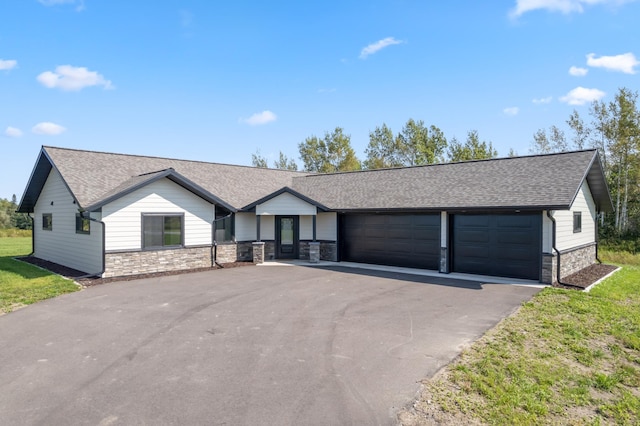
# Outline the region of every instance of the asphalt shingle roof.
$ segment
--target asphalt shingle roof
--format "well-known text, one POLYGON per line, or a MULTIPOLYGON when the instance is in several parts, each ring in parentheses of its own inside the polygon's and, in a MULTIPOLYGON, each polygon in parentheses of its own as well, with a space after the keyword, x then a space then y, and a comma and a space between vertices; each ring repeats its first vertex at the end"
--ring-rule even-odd
POLYGON ((169 178, 184 185, 184 178, 188 189, 197 186, 196 193, 204 194, 209 199, 217 199, 236 209, 240 209, 287 187, 331 210, 396 210, 569 209, 584 179, 588 181, 599 210, 612 211, 611 201, 596 151, 590 150, 563 153, 369 171, 328 174, 318 174, 164 158, 87 151, 43 146, 43 155, 39 158, 18 211, 31 212, 51 166, 48 159, 59 171, 81 208, 100 205, 129 190, 134 189, 171 169, 169 178))
POLYGON ((113 195, 113 190, 119 187, 124 188, 137 181, 146 179, 143 175, 172 168, 181 175, 205 189, 230 205, 239 208, 280 189, 285 186, 290 186, 292 176, 307 175, 307 173, 193 161, 87 151, 50 147, 42 147, 46 153, 60 172, 81 206, 85 207, 99 203, 103 199, 113 195))
MULTIPOLYGON (((318 175, 294 178, 292 188, 312 199, 334 210, 430 209, 434 210, 540 208, 558 209, 567 208, 571 205, 583 180, 588 176, 597 184, 597 170, 590 175, 591 165, 597 159, 595 150, 583 151, 545 155, 497 159, 370 171, 318 175)), ((598 198, 605 210, 610 200, 607 192, 598 198)))

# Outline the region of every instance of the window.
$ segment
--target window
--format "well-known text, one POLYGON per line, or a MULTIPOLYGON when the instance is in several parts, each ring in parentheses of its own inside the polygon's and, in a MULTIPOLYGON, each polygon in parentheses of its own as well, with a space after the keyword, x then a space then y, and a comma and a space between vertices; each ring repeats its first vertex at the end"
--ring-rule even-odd
POLYGON ((50 213, 44 213, 42 216, 42 229, 51 231, 52 229, 52 214, 50 213))
POLYGON ((228 242, 233 242, 232 235, 233 235, 232 228, 233 223, 231 215, 227 215, 216 218, 215 225, 215 240, 217 243, 228 242))
POLYGON ((179 247, 183 245, 183 214, 143 214, 142 218, 143 232, 143 248, 179 247))
POLYGON ((581 212, 574 212, 573 215, 573 233, 577 233, 581 232, 581 212))
POLYGON ((86 218, 82 217, 81 213, 76 213, 76 233, 79 234, 90 234, 90 220, 86 218))

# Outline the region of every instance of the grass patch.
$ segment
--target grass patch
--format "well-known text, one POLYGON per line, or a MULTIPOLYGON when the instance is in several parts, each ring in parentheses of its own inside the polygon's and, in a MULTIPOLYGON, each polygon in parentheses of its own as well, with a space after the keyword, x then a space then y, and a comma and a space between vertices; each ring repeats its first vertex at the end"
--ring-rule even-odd
POLYGON ((605 263, 615 264, 620 265, 625 265, 640 266, 640 253, 634 253, 627 251, 616 251, 604 249, 600 249, 599 252, 599 256, 601 260, 605 263))
POLYGON ((14 260, 12 257, 28 255, 31 251, 31 236, 12 238, 0 237, 0 313, 7 313, 19 307, 57 296, 66 293, 77 291, 78 287, 71 281, 29 264, 14 260))
POLYGON ((415 406, 422 420, 410 424, 424 424, 428 418, 444 423, 513 425, 566 424, 640 424, 640 266, 627 266, 587 293, 548 287, 521 307, 518 313, 506 319, 467 350, 435 379, 427 382, 422 396, 415 406))
POLYGON ((10 238, 23 237, 27 237, 31 238, 32 232, 31 230, 24 230, 12 228, 7 228, 9 229, 0 229, 0 238, 10 238))

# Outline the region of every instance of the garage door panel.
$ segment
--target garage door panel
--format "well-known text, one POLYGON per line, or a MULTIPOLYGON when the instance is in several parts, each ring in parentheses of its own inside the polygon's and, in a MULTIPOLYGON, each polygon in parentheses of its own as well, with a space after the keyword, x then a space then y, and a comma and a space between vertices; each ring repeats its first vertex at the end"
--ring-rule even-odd
POLYGON ((485 230, 474 230, 464 229, 460 231, 458 236, 460 241, 465 242, 472 243, 477 242, 488 243, 490 239, 489 233, 485 230))
POLYGON ((489 225, 489 218, 483 215, 465 215, 461 216, 457 216, 458 220, 457 226, 461 228, 468 227, 485 227, 489 225))
POLYGON ((438 269, 440 253, 440 216, 432 214, 423 215, 419 214, 355 214, 343 216, 342 224, 343 251, 340 259, 350 261, 432 269, 438 269))
POLYGON ((523 231, 512 231, 508 232, 502 231, 498 231, 496 234, 496 239, 499 244, 514 244, 519 245, 523 244, 530 245, 534 243, 534 237, 531 232, 523 231))
POLYGON ((452 219, 452 271, 459 272, 539 280, 541 255, 541 213, 524 213, 520 214, 462 214, 454 215, 452 219))
POLYGON ((465 246, 460 247, 457 253, 462 257, 467 258, 476 258, 485 259, 489 258, 489 247, 484 246, 463 245, 465 246))
POLYGON ((516 216, 500 216, 496 217, 497 225, 500 228, 523 228, 528 229, 533 226, 533 218, 529 216, 516 216))

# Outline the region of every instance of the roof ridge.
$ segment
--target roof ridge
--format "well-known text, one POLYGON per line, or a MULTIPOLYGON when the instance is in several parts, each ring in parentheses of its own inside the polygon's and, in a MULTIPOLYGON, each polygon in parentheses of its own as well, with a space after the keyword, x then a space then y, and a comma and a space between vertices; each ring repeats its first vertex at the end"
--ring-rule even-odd
POLYGON ((382 171, 414 169, 430 167, 475 163, 518 159, 529 158, 554 156, 580 153, 585 152, 594 152, 598 150, 595 148, 589 148, 580 150, 549 153, 522 155, 510 157, 500 157, 483 159, 465 160, 452 162, 448 162, 428 164, 409 166, 400 166, 384 168, 346 171, 341 171, 335 172, 310 174, 300 177, 312 177, 347 174, 357 173, 378 172, 382 171))
POLYGON ((98 154, 112 155, 116 156, 129 157, 175 161, 204 164, 215 165, 262 170, 266 170, 282 172, 295 173, 302 175, 308 175, 313 174, 312 172, 288 170, 273 168, 265 168, 253 166, 215 162, 211 162, 199 160, 192 160, 176 158, 144 155, 136 154, 129 154, 101 151, 88 150, 72 148, 68 148, 43 145, 42 148, 47 149, 51 149, 98 154))

